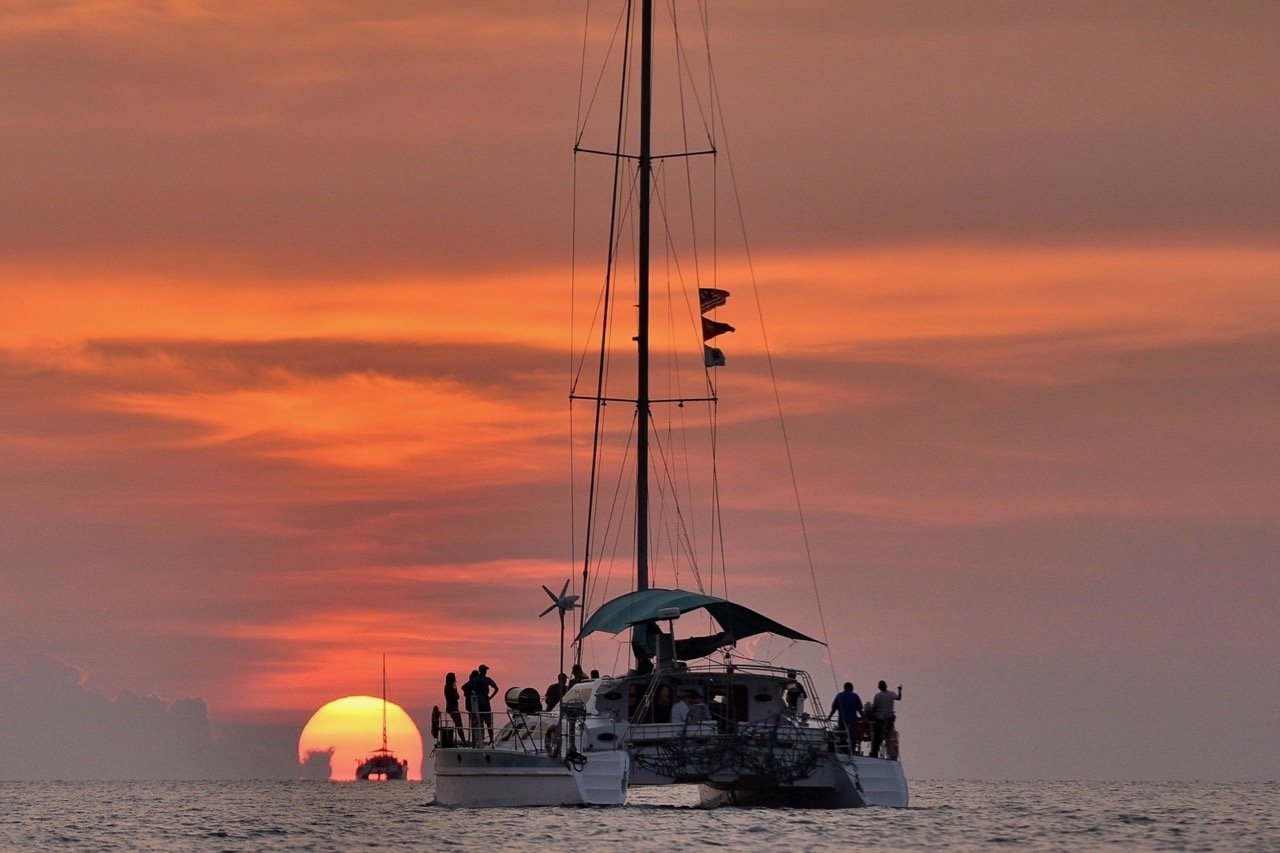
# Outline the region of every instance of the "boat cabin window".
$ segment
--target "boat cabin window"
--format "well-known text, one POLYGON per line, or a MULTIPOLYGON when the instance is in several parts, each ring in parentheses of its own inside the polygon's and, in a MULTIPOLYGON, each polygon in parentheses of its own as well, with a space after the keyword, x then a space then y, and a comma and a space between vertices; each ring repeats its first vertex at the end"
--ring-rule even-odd
POLYGON ((641 719, 636 718, 648 688, 648 683, 644 680, 636 680, 628 684, 628 718, 638 723, 670 723, 672 705, 674 704, 675 688, 673 684, 666 682, 659 684, 654 692, 651 703, 641 719))
POLYGON ((751 704, 749 686, 740 684, 715 689, 708 703, 714 718, 739 722, 746 722, 750 720, 751 704))
POLYGON ((624 694, 619 683, 603 683, 595 696, 595 712, 603 714, 613 714, 617 717, 623 717, 623 710, 624 694))
POLYGON ((671 719, 671 713, 674 702, 674 692, 670 683, 662 683, 658 688, 654 697, 653 707, 651 713, 653 723, 669 723, 671 719))
POLYGON ((579 702, 589 708, 595 687, 595 682, 585 682, 571 686, 567 689, 561 698, 560 702, 579 702))

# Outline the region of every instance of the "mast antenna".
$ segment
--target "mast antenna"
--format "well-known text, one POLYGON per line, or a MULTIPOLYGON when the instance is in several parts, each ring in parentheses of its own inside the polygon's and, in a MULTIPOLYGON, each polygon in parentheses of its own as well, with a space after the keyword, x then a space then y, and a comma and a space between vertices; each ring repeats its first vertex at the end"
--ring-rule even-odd
POLYGON ((388 747, 387 742, 387 713, 386 708, 387 698, 386 653, 382 653, 382 747, 383 751, 387 751, 388 747))

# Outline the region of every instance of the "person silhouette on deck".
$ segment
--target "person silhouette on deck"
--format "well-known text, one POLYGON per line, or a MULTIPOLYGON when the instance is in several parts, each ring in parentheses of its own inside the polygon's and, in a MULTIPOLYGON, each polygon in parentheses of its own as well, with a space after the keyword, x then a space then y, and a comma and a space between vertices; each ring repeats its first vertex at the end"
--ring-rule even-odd
POLYGON ((879 691, 872 700, 873 731, 871 755, 879 758, 881 746, 888 743, 891 754, 887 757, 896 760, 896 752, 892 746, 893 729, 896 721, 895 700, 902 700, 902 688, 900 684, 896 693, 888 690, 886 682, 882 680, 878 683, 879 691))
POLYGON ((562 697, 568 686, 568 676, 564 673, 560 673, 556 683, 551 685, 547 688, 545 696, 546 704, 546 710, 551 711, 562 697))
POLYGON ((464 726, 460 711, 459 702, 460 697, 456 673, 450 671, 446 676, 444 686, 445 714, 452 722, 453 726, 451 734, 465 745, 464 726))
POLYGON ((687 694, 681 693, 671 708, 670 715, 670 721, 673 725, 682 726, 686 724, 690 711, 690 706, 687 694))
POLYGON ((471 732, 470 741, 472 746, 480 746, 480 733, 482 729, 475 699, 475 680, 479 674, 478 670, 473 669, 469 675, 468 679, 462 686, 463 697, 471 732))
MULTIPOLYGON (((494 737, 493 719, 490 700, 500 691, 496 682, 487 675, 488 669, 487 665, 481 664, 470 679, 473 701, 476 707, 477 720, 473 722, 473 730, 477 730, 482 726, 488 733, 488 742, 492 745, 494 737)), ((483 733, 480 740, 476 745, 483 741, 483 733)))
POLYGON ((834 698, 828 718, 833 714, 837 716, 837 721, 850 749, 855 752, 860 749, 860 741, 858 737, 858 722, 862 714, 862 701, 850 681, 843 684, 843 691, 834 698))

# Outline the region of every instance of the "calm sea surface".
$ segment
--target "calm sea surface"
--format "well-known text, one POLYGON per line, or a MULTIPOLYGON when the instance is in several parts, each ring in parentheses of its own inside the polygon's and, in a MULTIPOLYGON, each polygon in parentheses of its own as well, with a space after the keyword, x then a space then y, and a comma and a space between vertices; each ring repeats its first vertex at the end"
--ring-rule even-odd
POLYGON ((1105 847, 1150 850, 1280 850, 1279 784, 1119 783, 1009 783, 913 781, 911 808, 832 811, 719 809, 710 811, 694 808, 691 788, 633 789, 633 806, 611 809, 448 810, 431 806, 432 786, 418 783, 272 783, 262 782, 122 783, 0 783, 0 849, 331 850, 370 847, 433 849, 455 845, 463 849, 496 848, 676 850, 713 847, 766 850, 993 848, 1076 850, 1105 847))

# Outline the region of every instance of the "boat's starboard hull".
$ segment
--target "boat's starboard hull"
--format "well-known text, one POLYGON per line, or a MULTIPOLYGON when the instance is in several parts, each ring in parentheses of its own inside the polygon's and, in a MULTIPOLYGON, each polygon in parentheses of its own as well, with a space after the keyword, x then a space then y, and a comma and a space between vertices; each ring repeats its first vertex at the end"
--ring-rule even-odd
POLYGON ((830 755, 823 767, 806 779, 794 784, 780 785, 750 785, 728 780, 706 782, 699 787, 700 801, 704 807, 717 807, 730 805, 751 807, 834 808, 854 808, 866 806, 907 807, 909 799, 906 777, 899 762, 865 756, 846 756, 830 755))

